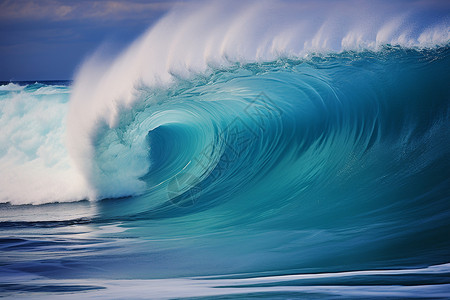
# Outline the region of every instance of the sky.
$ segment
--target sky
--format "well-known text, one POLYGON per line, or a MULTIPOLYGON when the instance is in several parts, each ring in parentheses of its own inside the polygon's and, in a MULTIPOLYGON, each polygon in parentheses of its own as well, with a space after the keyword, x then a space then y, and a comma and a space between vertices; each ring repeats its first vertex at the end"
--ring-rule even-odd
POLYGON ((118 52, 140 35, 162 16, 174 5, 182 5, 183 2, 158 0, 149 1, 135 0, 129 1, 107 0, 0 0, 0 81, 41 80, 69 80, 73 78, 77 68, 86 58, 102 45, 118 52))

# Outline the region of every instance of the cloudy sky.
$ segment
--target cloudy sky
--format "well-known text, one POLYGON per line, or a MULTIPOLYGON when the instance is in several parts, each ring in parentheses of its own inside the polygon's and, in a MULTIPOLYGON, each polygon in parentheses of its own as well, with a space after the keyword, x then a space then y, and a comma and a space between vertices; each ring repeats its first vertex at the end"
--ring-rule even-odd
POLYGON ((94 51, 102 44, 113 50, 120 50, 143 32, 174 5, 184 5, 181 1, 154 0, 150 1, 135 0, 131 1, 99 0, 0 0, 0 81, 72 79, 74 72, 83 59, 94 51))

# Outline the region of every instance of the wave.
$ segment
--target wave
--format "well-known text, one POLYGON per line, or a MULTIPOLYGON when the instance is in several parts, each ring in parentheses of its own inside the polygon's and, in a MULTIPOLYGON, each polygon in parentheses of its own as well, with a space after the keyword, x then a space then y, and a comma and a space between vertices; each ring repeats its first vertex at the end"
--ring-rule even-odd
POLYGON ((372 4, 351 1, 335 3, 321 1, 296 3, 276 1, 223 4, 219 2, 177 6, 124 52, 112 60, 104 60, 101 51, 84 63, 72 87, 38 84, 31 84, 25 87, 11 83, 2 87, 2 141, 1 158, 2 176, 0 201, 16 204, 57 202, 134 196, 144 202, 129 211, 134 214, 168 206, 213 205, 212 201, 198 199, 224 199, 243 190, 268 202, 280 197, 280 206, 296 197, 308 198, 318 186, 326 183, 329 192, 346 182, 374 188, 379 181, 391 184, 400 173, 408 179, 439 162, 445 152, 441 139, 447 140, 448 93, 446 73, 449 39, 448 4, 438 2, 428 6, 419 1, 404 4, 387 2, 372 4), (381 170, 390 162, 396 162, 394 171, 386 176, 381 170), (419 155, 416 149, 435 143, 438 150, 430 149, 419 155))
POLYGON ((89 182, 97 197, 118 197, 134 195, 131 201, 120 200, 114 207, 101 209, 102 217, 117 219, 140 216, 155 219, 208 211, 221 226, 259 222, 268 225, 280 219, 290 226, 330 226, 350 218, 357 224, 395 216, 404 222, 412 222, 418 207, 427 208, 436 225, 441 227, 448 212, 446 203, 448 191, 447 160, 449 97, 446 72, 450 53, 448 47, 417 50, 386 46, 382 51, 343 52, 338 54, 319 55, 309 59, 281 59, 273 62, 238 64, 159 89, 142 86, 134 92, 137 101, 134 107, 122 110, 117 125, 97 124, 89 182), (218 211, 227 207, 234 212, 222 220, 218 211))
MULTIPOLYGON (((348 3, 310 2, 298 4, 268 1, 225 5, 218 2, 178 8, 169 13, 113 62, 102 62, 98 54, 83 65, 75 82, 68 119, 69 151, 90 186, 89 197, 93 199, 143 194, 149 186, 142 179, 151 169, 151 162, 158 159, 149 156, 147 133, 153 131, 174 130, 174 123, 186 125, 185 131, 197 131, 197 134, 185 132, 192 139, 200 139, 196 145, 189 144, 186 148, 194 154, 217 138, 223 130, 218 123, 227 123, 243 109, 262 91, 265 84, 283 85, 276 81, 287 80, 276 96, 271 91, 264 91, 279 106, 286 106, 280 98, 286 99, 295 89, 307 89, 305 97, 329 97, 336 89, 332 80, 321 77, 333 75, 309 70, 295 70, 295 65, 319 59, 322 53, 350 51, 332 63, 345 64, 358 61, 359 56, 381 60, 390 53, 382 47, 387 44, 411 48, 441 45, 445 48, 449 40, 448 15, 417 25, 418 14, 439 15, 439 4, 432 10, 424 8, 420 2, 413 3, 405 14, 403 5, 393 5, 386 11, 386 5, 372 5, 356 2, 348 3), (205 102, 196 94, 184 98, 178 95, 194 88, 194 93, 209 94, 205 102), (287 74, 258 76, 263 73, 274 73, 285 67, 287 74), (248 74, 255 75, 253 79, 232 85, 248 74), (315 79, 304 78, 295 72, 307 72, 315 79), (297 81, 286 78, 291 68, 297 81), (228 85, 214 81, 219 80, 231 81, 228 85), (264 63, 275 62, 271 65, 253 66, 264 63), (346 13, 337 15, 332 14, 338 10, 346 13), (360 49, 368 49, 379 53, 365 52, 360 49), (194 86, 205 84, 203 89, 194 86), (369 22, 366 14, 372 15, 369 22), (350 50, 359 50, 352 54, 350 50)), ((217 146, 214 153, 208 153, 209 166, 202 170, 191 171, 198 177, 205 178, 224 150, 217 146)), ((294 102, 302 100, 291 99, 290 106, 307 105, 294 102)), ((178 161, 185 164, 190 161, 178 156, 178 161)), ((370 89, 377 89, 382 86, 366 86, 370 89)), ((180 171, 181 164, 173 168, 180 171)), ((158 181, 168 180, 167 175, 158 181)))

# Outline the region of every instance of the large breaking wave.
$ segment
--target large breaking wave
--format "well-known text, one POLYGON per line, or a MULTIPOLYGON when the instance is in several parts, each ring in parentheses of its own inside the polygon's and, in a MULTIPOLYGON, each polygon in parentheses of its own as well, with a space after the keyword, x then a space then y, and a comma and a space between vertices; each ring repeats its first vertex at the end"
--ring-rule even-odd
POLYGON ((224 4, 218 2, 176 7, 116 59, 104 60, 100 52, 83 64, 72 87, 30 85, 25 88, 12 84, 2 87, 2 120, 3 127, 1 201, 16 204, 55 202, 133 196, 139 195, 148 200, 138 211, 183 200, 183 194, 226 195, 237 191, 272 201, 277 197, 280 205, 297 197, 318 197, 314 189, 325 185, 329 191, 343 186, 373 190, 382 182, 391 188, 440 163, 446 153, 448 98, 447 78, 449 29, 447 4, 438 2, 428 6, 419 1, 405 5, 401 3, 319 2, 296 3, 265 1, 224 4))
POLYGON ((97 297, 148 297, 163 298, 245 294, 279 298, 322 295, 340 297, 445 297, 448 293, 450 216, 449 141, 450 60, 449 5, 443 1, 382 2, 260 1, 252 2, 182 4, 170 12, 123 53, 110 60, 100 51, 82 65, 73 84, 53 83, 6 83, 0 86, 0 198, 1 205, 0 226, 3 231, 0 275, 5 282, 0 293, 32 291, 31 296, 79 297, 77 291, 97 297), (17 204, 42 204, 52 202, 72 202, 85 199, 102 201, 26 206, 17 204))
MULTIPOLYGON (((364 147, 364 143, 378 141, 384 129, 383 118, 396 118, 389 109, 380 110, 384 106, 407 106, 395 94, 406 100, 415 94, 408 90, 410 85, 419 86, 427 84, 425 72, 440 72, 446 62, 431 62, 437 57, 445 56, 449 35, 447 19, 440 17, 426 24, 415 23, 418 14, 436 14, 436 11, 427 11, 418 1, 405 12, 400 4, 389 9, 357 3, 331 4, 322 2, 297 4, 278 2, 251 3, 230 5, 216 4, 175 9, 113 62, 102 62, 98 55, 84 65, 75 82, 68 121, 69 151, 89 184, 89 197, 93 199, 141 194, 153 186, 166 181, 185 167, 202 182, 212 172, 230 141, 217 144, 226 127, 237 118, 246 122, 245 108, 263 92, 275 108, 286 114, 275 124, 262 124, 265 130, 248 150, 255 161, 241 157, 243 161, 232 166, 242 166, 250 163, 262 168, 292 142, 288 138, 296 137, 305 151, 315 149, 314 141, 322 141, 320 146, 337 147, 328 138, 338 134, 348 143, 344 148, 364 147), (208 165, 202 167, 192 162, 209 143, 216 146, 201 160, 208 165), (164 147, 165 158, 152 156, 152 148, 164 147), (429 52, 416 48, 433 47, 440 44, 441 48, 429 52), (415 78, 408 73, 409 68, 421 70, 415 78), (407 51, 393 48, 394 45, 416 49, 407 51), (337 9, 346 13, 333 15, 337 9), (258 154, 267 160, 257 161, 258 154), (160 159, 170 160, 164 166, 160 159)), ((445 93, 445 73, 421 98, 425 98, 428 92, 445 93)), ((316 172, 318 167, 310 163, 309 167, 316 172)), ((289 161, 286 155, 282 161, 289 161)))

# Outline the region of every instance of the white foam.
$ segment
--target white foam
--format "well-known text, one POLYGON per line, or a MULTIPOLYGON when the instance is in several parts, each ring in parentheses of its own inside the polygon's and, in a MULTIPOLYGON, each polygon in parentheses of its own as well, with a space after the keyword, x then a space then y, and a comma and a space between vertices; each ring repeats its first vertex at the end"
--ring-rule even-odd
POLYGON ((21 86, 17 84, 13 83, 9 83, 5 85, 0 85, 0 91, 19 91, 24 89, 24 86, 21 86))
POLYGON ((65 119, 68 107, 67 103, 68 99, 67 90, 60 94, 56 90, 50 91, 51 87, 47 87, 47 91, 54 96, 37 97, 33 92, 27 92, 20 89, 13 89, 20 92, 9 93, 0 103, 0 168, 1 172, 0 181, 0 202, 9 202, 13 204, 38 204, 52 202, 74 201, 86 198, 86 189, 83 178, 73 166, 68 155, 64 140, 66 132, 65 119))

